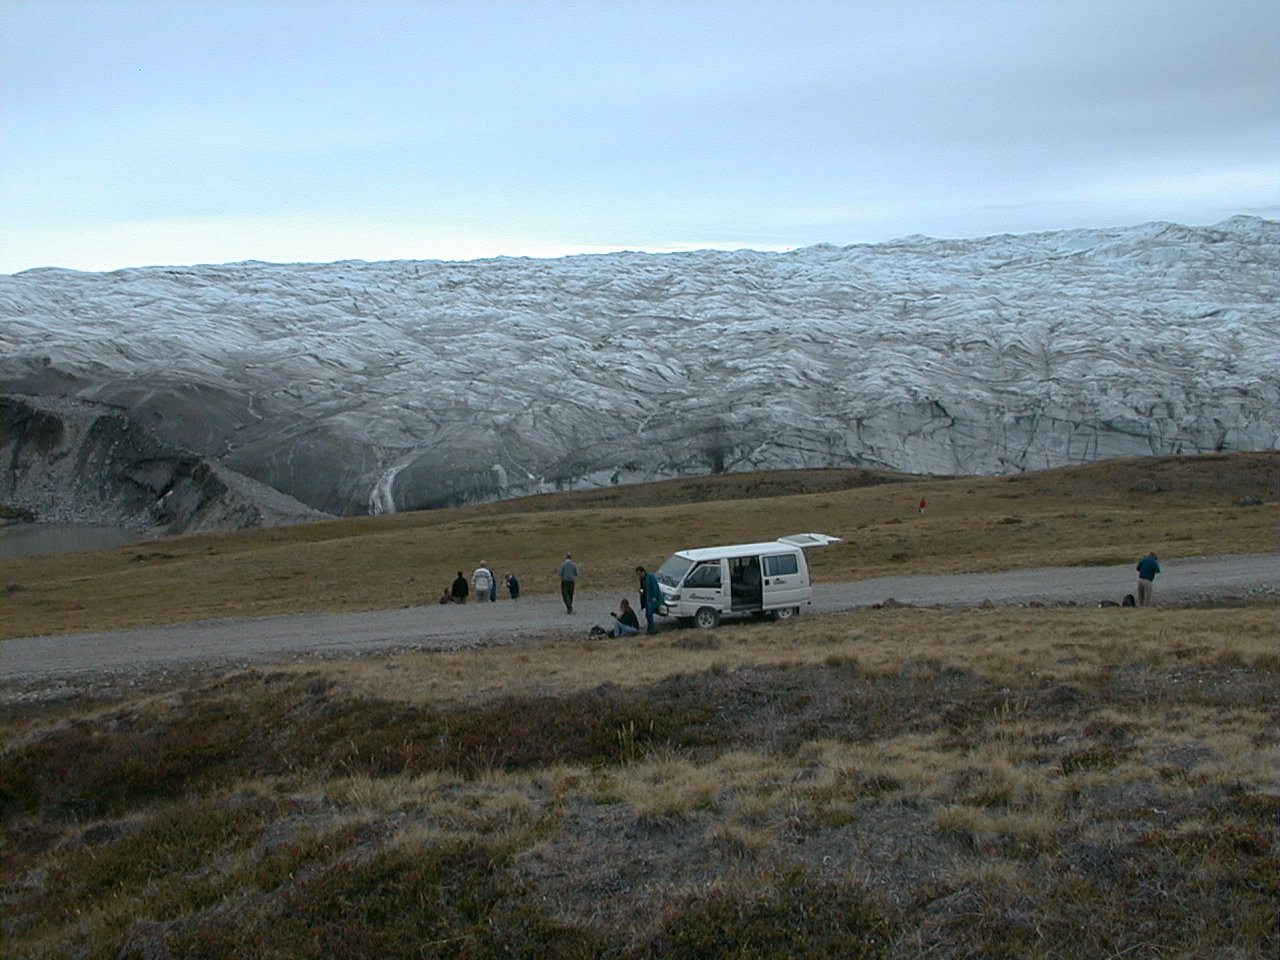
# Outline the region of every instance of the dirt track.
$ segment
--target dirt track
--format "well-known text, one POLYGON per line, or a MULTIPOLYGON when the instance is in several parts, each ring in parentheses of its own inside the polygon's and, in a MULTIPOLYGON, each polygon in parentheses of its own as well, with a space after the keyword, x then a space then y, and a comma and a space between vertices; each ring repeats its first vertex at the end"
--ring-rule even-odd
MULTIPOLYGON (((398 649, 457 649, 584 634, 593 623, 607 624, 607 614, 623 591, 608 593, 581 591, 573 616, 566 615, 558 598, 534 597, 465 606, 436 605, 353 614, 323 614, 211 621, 115 632, 11 639, 0 644, 0 694, 5 699, 57 696, 78 688, 194 669, 215 669, 313 656, 351 656, 398 649)), ((889 577, 852 583, 816 585, 812 613, 833 613, 893 601, 904 604, 964 607, 990 602, 997 605, 1056 604, 1094 605, 1102 600, 1118 600, 1133 589, 1133 568, 1129 564, 1111 567, 1044 568, 995 574, 889 577)), ((1275 597, 1280 554, 1168 560, 1156 582, 1157 604, 1261 595, 1275 597)))

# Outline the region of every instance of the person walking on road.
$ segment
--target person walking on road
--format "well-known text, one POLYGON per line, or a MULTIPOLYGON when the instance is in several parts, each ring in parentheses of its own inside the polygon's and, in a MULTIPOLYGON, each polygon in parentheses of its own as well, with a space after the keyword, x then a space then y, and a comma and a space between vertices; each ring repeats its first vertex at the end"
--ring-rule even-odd
POLYGON ((578 566, 573 562, 570 554, 566 553, 565 558, 557 570, 560 580, 562 598, 566 609, 566 614, 573 614, 573 602, 576 585, 576 581, 580 575, 578 566))
POLYGON ((1153 588, 1154 577, 1161 571, 1156 555, 1153 551, 1140 560, 1137 565, 1137 606, 1148 606, 1152 604, 1153 588))
POLYGON ((655 575, 647 572, 646 568, 642 566, 636 566, 635 571, 639 578, 639 587, 640 601, 646 620, 648 633, 653 634, 657 632, 654 622, 654 615, 662 602, 662 596, 659 584, 655 575))
POLYGON ((472 585, 478 604, 493 599, 494 575, 483 560, 479 566, 472 574, 472 585))

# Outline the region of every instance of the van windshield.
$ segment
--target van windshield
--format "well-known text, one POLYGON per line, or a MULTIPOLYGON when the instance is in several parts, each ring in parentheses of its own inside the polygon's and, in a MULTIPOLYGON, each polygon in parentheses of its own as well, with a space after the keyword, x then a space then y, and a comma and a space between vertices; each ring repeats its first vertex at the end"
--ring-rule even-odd
POLYGON ((693 564, 692 560, 681 557, 677 555, 673 555, 665 561, 657 571, 656 576, 660 583, 676 587, 693 564))

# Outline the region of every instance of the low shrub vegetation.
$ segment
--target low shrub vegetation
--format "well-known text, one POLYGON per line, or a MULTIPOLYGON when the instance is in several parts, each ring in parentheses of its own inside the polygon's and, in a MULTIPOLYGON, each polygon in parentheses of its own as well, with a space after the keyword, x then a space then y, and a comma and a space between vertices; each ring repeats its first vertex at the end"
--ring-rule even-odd
POLYGON ((569 957, 1247 957, 1275 955, 1276 853, 1274 606, 1219 609, 886 610, 721 629, 715 649, 683 644, 677 632, 619 642, 582 658, 580 641, 268 668, 135 690, 131 695, 9 710, 0 797, 5 826, 3 930, 8 957, 569 957), (439 680, 461 656, 484 660, 485 696, 466 695, 439 680), (378 677, 397 677, 380 695, 378 677))

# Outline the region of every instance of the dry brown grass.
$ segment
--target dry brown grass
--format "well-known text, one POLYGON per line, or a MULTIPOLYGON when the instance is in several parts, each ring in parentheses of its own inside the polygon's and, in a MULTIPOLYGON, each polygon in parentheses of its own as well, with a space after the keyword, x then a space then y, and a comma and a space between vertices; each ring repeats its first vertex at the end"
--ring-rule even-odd
POLYGON ((933 957, 1257 956, 1274 950, 1275 681, 1274 606, 1214 609, 881 610, 721 629, 715 649, 691 649, 672 634, 586 646, 576 641, 252 670, 98 703, 11 711, 6 751, 6 898, 12 956, 49 956, 190 955, 275 943, 281 909, 297 909, 351 956, 418 956, 423 940, 474 939, 476 952, 427 951, 427 955, 684 956, 671 943, 718 943, 738 955, 933 957), (420 916, 413 903, 444 903, 449 909, 420 916), (500 919, 474 926, 470 904, 500 919))
POLYGON ((847 543, 814 554, 815 576, 832 582, 903 573, 984 572, 1030 566, 1126 563, 1155 546, 1167 558, 1273 551, 1276 547, 1277 455, 1244 453, 1109 461, 1082 467, 993 478, 902 478, 857 471, 816 471, 703 478, 457 509, 319 523, 290 528, 168 538, 109 551, 7 561, 2 579, 24 587, 3 595, 3 637, 107 629, 233 616, 378 609, 432 603, 459 569, 469 570, 483 558, 500 572, 516 571, 529 595, 556 591, 555 570, 566 549, 590 567, 592 583, 630 585, 635 564, 656 565, 676 548, 750 540, 809 530, 842 535, 847 543), (923 517, 915 509, 921 496, 930 504, 923 517))
MULTIPOLYGON (((311 663, 160 682, 105 700, 14 702, 5 707, 2 887, 6 955, 17 957, 526 957, 649 960, 660 957, 1131 958, 1255 957, 1276 955, 1277 658, 1274 604, 1212 608, 886 609, 724 627, 695 645, 680 631, 600 643, 576 640, 311 663)), ((862 555, 880 533, 920 538, 952 530, 927 568, 991 569, 1048 550, 1065 529, 1048 524, 1062 508, 1052 475, 981 482, 989 504, 1003 491, 1035 490, 1017 501, 1024 524, 979 523, 932 487, 927 518, 915 517, 910 484, 796 496, 782 504, 793 518, 813 496, 887 511, 831 570, 883 572, 904 562, 862 555), (1046 533, 1009 539, 1037 517, 1046 533)), ((1265 548, 1254 517, 1274 521, 1274 509, 1221 507, 1275 471, 1274 457, 1143 463, 1171 495, 1160 513, 1180 517, 1194 553, 1265 548)), ((309 557, 309 547, 334 552, 430 530, 472 531, 462 512, 333 525, 366 532, 332 541, 317 527, 228 539, 211 560, 270 553, 309 557)), ((1152 510, 1106 501, 1121 464, 1106 474, 1075 474, 1081 516, 1145 518, 1106 549, 1132 560, 1152 510)), ((687 513, 689 536, 738 538, 779 501, 636 509, 687 513)), ((543 505, 487 507, 485 524, 591 523, 609 514, 543 505)), ((182 562, 194 570, 213 538, 188 538, 182 562)), ((118 574, 88 566, 75 575, 97 585, 118 574)), ((793 525, 847 534, 854 527, 816 521, 793 525)), ((625 569, 632 557, 601 552, 625 569)))
MULTIPOLYGON (((720 944, 739 955, 932 957, 1257 956, 1274 950, 1276 745, 1274 606, 1213 609, 888 609, 722 629, 717 649, 689 649, 669 635, 596 645, 588 656, 578 641, 251 670, 116 700, 10 711, 3 800, 8 844, 4 893, 13 956, 115 955, 185 956, 274 942, 281 909, 298 909, 352 956, 418 956, 422 939, 478 938, 482 949, 427 955, 672 956, 672 940, 720 944), (466 903, 499 917, 479 934, 466 903), (450 902, 445 914, 416 915, 415 902, 450 902), (861 919, 850 929, 829 926, 826 910, 861 919)), ((320 956, 294 945, 266 951, 267 956, 320 956)))
POLYGON ((612 641, 569 640, 532 649, 497 647, 463 651, 409 652, 382 657, 280 666, 279 673, 328 677, 354 693, 410 703, 426 701, 459 705, 519 694, 565 696, 607 683, 626 688, 650 685, 679 675, 787 664, 845 666, 870 675, 897 673, 905 663, 926 658, 933 664, 994 678, 1011 674, 1049 683, 1075 683, 1105 669, 1168 667, 1211 652, 1214 660, 1275 670, 1275 620, 1271 606, 1253 606, 1236 610, 1169 608, 1144 610, 1140 621, 1126 608, 1078 608, 1066 613, 1052 609, 1003 607, 976 610, 894 607, 766 624, 746 623, 721 626, 709 643, 687 644, 681 631, 612 641), (1063 625, 1047 637, 1044 624, 1055 621, 1063 625))

